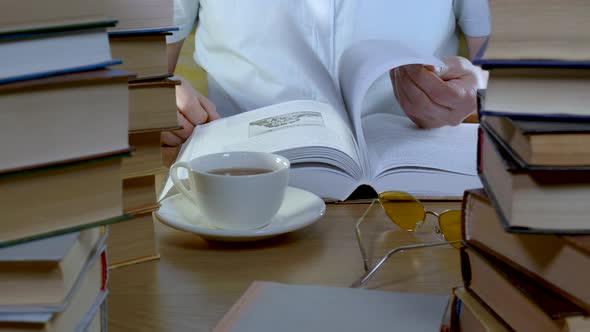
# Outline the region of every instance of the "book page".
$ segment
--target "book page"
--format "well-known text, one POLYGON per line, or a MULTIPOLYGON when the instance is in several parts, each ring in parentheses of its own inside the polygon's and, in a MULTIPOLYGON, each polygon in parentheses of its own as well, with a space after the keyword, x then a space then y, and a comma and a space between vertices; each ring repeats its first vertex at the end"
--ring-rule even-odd
MULTIPOLYGON (((336 169, 354 179, 358 179, 361 175, 359 152, 349 123, 330 105, 313 101, 292 101, 263 108, 220 119, 205 125, 198 126, 184 145, 176 161, 189 161, 197 157, 208 154, 233 151, 254 151, 278 153, 289 159, 293 168, 298 164, 312 163, 329 165, 332 170, 336 169)), ((173 185, 169 178, 159 199, 164 198, 173 185)), ((187 177, 186 170, 180 170, 179 177, 182 179, 187 177)))
MULTIPOLYGON (((421 179, 429 178, 428 183, 422 184, 415 182, 416 194, 436 196, 440 195, 459 196, 466 187, 477 187, 479 183, 477 175, 476 159, 477 153, 477 124, 464 124, 454 127, 445 127, 434 129, 419 129, 408 117, 379 113, 364 117, 362 121, 362 127, 371 129, 365 131, 368 157, 371 161, 371 171, 378 182, 380 178, 396 172, 407 172, 422 173, 421 179), (448 181, 453 184, 439 185, 435 182, 440 181, 448 181), (426 185, 426 187, 418 190, 419 185, 426 185), (449 188, 447 193, 443 193, 445 187, 449 188), (433 190, 438 187, 443 189, 433 190)), ((380 190, 400 190, 400 183, 389 183, 385 186, 377 185, 380 190)))
POLYGON ((366 153, 366 143, 364 137, 361 120, 361 113, 365 96, 371 85, 381 76, 394 68, 409 64, 419 64, 437 66, 444 66, 443 62, 434 56, 421 54, 401 44, 386 40, 365 40, 356 43, 342 53, 338 67, 340 86, 349 115, 352 122, 359 147, 362 152, 361 158, 365 161, 364 167, 368 168, 369 157, 366 153))
POLYGON ((381 113, 371 115, 363 118, 363 128, 370 128, 365 134, 370 161, 374 161, 372 169, 373 174, 379 174, 389 169, 400 167, 420 167, 470 175, 476 175, 477 124, 464 124, 454 127, 449 126, 435 129, 420 129, 410 120, 405 117, 381 113))

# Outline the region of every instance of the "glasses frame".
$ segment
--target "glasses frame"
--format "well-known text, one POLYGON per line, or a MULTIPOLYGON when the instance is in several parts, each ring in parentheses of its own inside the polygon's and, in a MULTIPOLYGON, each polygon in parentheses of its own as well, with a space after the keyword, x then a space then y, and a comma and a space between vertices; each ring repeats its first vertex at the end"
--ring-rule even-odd
MULTIPOLYGON (((407 230, 398 225, 394 219, 389 218, 392 222, 402 229, 409 232, 413 232, 419 229, 423 225, 426 220, 426 218, 429 214, 433 216, 438 220, 434 228, 434 232, 442 236, 446 240, 447 240, 442 231, 442 228, 440 224, 440 217, 448 212, 461 211, 454 209, 448 209, 438 213, 431 210, 427 210, 420 200, 416 199, 413 195, 402 191, 388 191, 391 192, 400 193, 412 198, 419 203, 422 208, 424 212, 424 218, 417 222, 413 230, 407 230)), ((382 208, 386 210, 381 200, 376 198, 373 202, 378 201, 382 208)), ((357 224, 361 224, 358 222, 357 220, 357 224)))
MULTIPOLYGON (((392 249, 386 254, 372 267, 370 267, 369 258, 362 242, 360 227, 367 214, 377 202, 385 209, 379 199, 374 199, 370 205, 365 211, 355 224, 355 233, 357 242, 363 261, 364 274, 349 287, 354 288, 358 288, 362 287, 368 283, 372 277, 390 257, 397 253, 416 249, 454 244, 463 242, 462 240, 452 241, 441 241, 417 244, 401 246, 392 249)), ((445 238, 440 227, 440 216, 449 211, 456 211, 458 210, 449 209, 439 213, 433 211, 427 210, 421 202, 416 199, 424 209, 424 216, 423 220, 417 222, 416 227, 412 230, 401 229, 408 232, 414 232, 424 223, 428 214, 435 216, 437 219, 437 223, 435 227, 434 232, 441 235, 445 238)), ((404 192, 400 192, 412 197, 413 196, 404 192)), ((389 218, 392 222, 396 222, 389 218)))

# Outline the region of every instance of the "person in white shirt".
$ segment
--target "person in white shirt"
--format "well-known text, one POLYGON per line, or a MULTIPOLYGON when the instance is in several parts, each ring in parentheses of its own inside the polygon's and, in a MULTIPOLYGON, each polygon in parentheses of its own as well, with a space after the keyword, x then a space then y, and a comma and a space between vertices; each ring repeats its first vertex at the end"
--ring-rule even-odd
POLYGON ((178 146, 188 138, 196 126, 219 118, 281 102, 297 99, 310 99, 325 101, 320 89, 314 89, 301 60, 302 52, 293 51, 295 45, 311 50, 303 56, 316 56, 337 83, 336 65, 343 50, 356 41, 366 39, 386 39, 400 42, 424 54, 434 55, 444 60, 445 67, 433 69, 418 65, 409 65, 392 70, 376 84, 367 95, 379 102, 379 111, 405 113, 418 127, 429 128, 459 124, 476 110, 476 92, 485 80, 485 74, 468 60, 457 56, 460 32, 464 33, 470 59, 480 50, 490 32, 488 0, 174 0, 175 23, 180 29, 168 38, 169 70, 173 72, 184 39, 197 21, 194 59, 207 72, 209 99, 202 96, 185 79, 177 89, 178 114, 182 129, 163 133, 162 139, 165 146, 178 146), (278 28, 287 24, 293 27, 289 30, 278 28))

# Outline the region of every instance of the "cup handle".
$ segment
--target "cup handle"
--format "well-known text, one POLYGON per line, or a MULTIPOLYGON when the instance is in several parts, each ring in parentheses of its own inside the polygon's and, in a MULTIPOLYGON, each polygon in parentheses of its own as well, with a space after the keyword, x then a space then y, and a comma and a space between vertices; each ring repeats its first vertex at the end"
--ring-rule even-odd
POLYGON ((191 195, 190 191, 192 188, 187 189, 184 185, 182 181, 178 176, 178 172, 177 172, 179 168, 184 168, 188 171, 189 177, 192 180, 189 182, 189 186, 193 179, 193 175, 191 171, 190 165, 186 162, 182 161, 181 162, 177 162, 171 166, 170 171, 170 176, 175 187, 184 195, 191 201, 195 204, 197 204, 196 200, 193 195, 191 195))

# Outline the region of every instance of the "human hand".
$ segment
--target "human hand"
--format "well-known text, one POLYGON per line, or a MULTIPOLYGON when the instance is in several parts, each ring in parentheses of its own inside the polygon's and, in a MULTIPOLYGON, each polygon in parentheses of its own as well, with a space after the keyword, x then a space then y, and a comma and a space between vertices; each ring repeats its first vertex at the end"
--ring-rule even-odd
POLYGON ((169 147, 177 147, 186 141, 190 136, 194 130, 195 126, 209 122, 221 118, 217 112, 215 105, 195 90, 190 83, 183 78, 179 77, 181 84, 176 86, 176 93, 177 113, 178 121, 182 129, 162 132, 162 145, 169 147))
POLYGON ((181 84, 176 86, 176 93, 177 113, 178 121, 182 128, 178 130, 161 132, 161 139, 163 147, 162 152, 163 161, 165 166, 170 167, 175 161, 180 150, 180 145, 186 141, 194 131, 195 126, 209 122, 221 118, 217 112, 215 105, 195 90, 190 83, 183 78, 179 77, 181 84))
POLYGON ((457 125, 477 110, 477 89, 485 87, 486 73, 466 59, 458 56, 453 56, 444 60, 445 66, 441 68, 435 68, 431 66, 413 65, 402 66, 391 70, 390 75, 395 96, 406 115, 420 128, 435 128, 447 125, 457 125))

